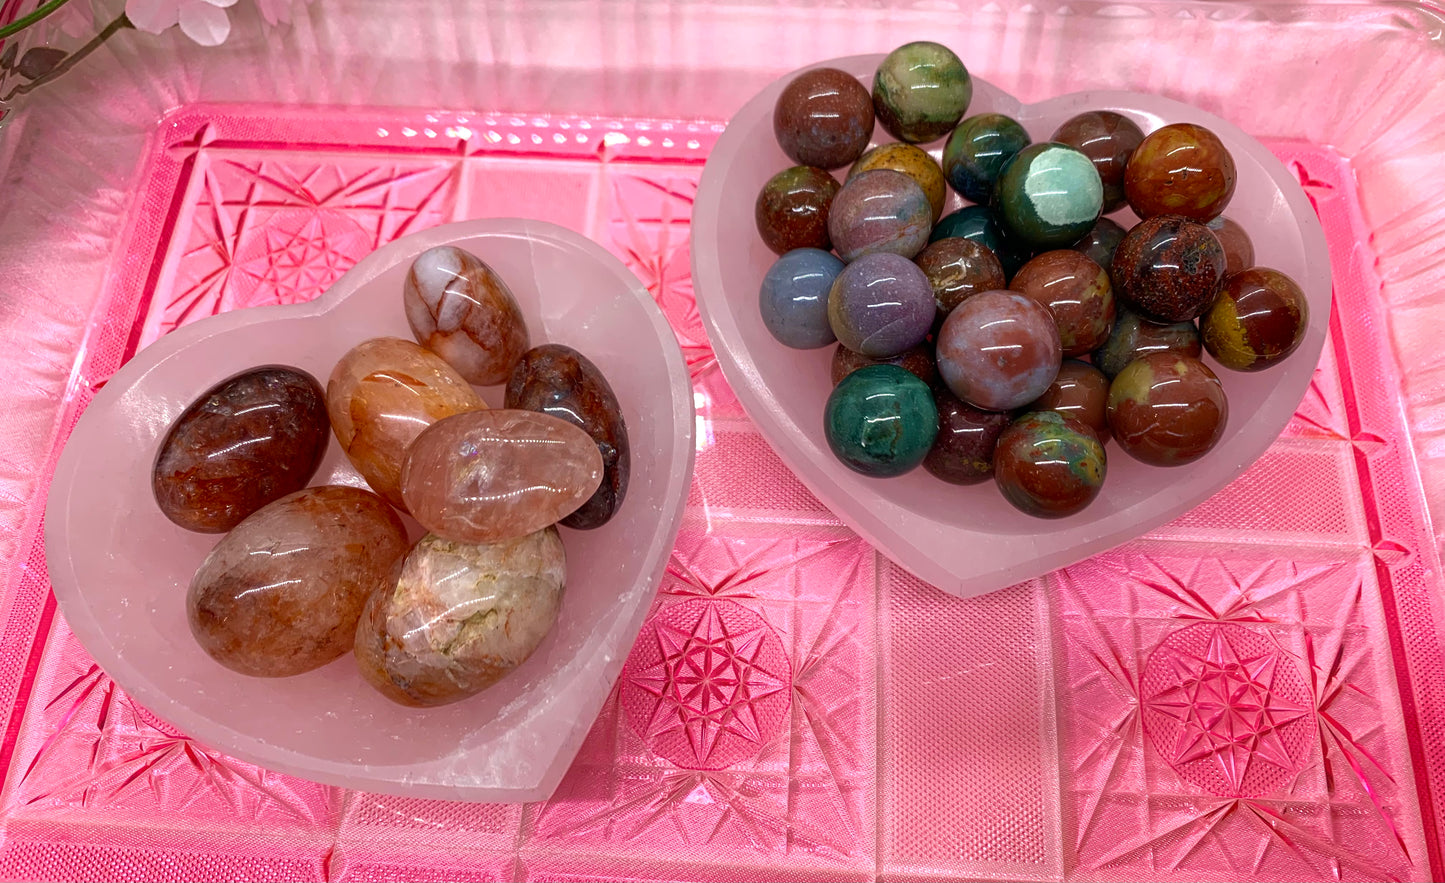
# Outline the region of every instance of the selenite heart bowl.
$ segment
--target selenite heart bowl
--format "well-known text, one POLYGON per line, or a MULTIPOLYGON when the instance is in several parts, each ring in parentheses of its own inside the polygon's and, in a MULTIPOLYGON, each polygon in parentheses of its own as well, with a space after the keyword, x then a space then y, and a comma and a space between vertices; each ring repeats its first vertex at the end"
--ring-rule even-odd
MULTIPOLYGON (((1296 178, 1265 147, 1223 119, 1171 99, 1129 92, 1078 92, 1027 106, 977 77, 966 116, 995 111, 1019 120, 1035 142, 1044 141, 1068 118, 1088 110, 1114 110, 1134 120, 1146 134, 1170 123, 1191 122, 1210 128, 1230 150, 1238 170, 1237 188, 1225 214, 1244 226, 1254 243, 1257 264, 1281 270, 1300 284, 1310 303, 1309 325, 1297 351, 1273 367, 1253 374, 1228 370, 1203 357, 1221 379, 1229 400, 1228 424, 1217 446, 1197 462, 1168 469, 1132 460, 1113 440, 1107 444, 1108 474, 1100 495, 1082 512, 1054 521, 1030 517, 1007 503, 992 481, 962 487, 944 483, 920 468, 898 478, 870 478, 851 471, 833 456, 824 438, 824 407, 832 388, 829 369, 833 347, 795 351, 774 340, 760 317, 758 292, 765 273, 778 257, 760 239, 754 220, 754 202, 769 177, 794 164, 775 141, 771 120, 777 97, 799 70, 770 84, 737 113, 711 153, 700 182, 692 220, 693 280, 700 312, 724 374, 744 408, 780 457, 833 513, 897 564, 948 593, 968 598, 1044 574, 1110 548, 1174 518, 1209 497, 1248 468, 1280 434, 1306 392, 1326 338, 1331 306, 1330 260, 1321 226, 1296 178)), ((835 59, 812 66, 842 68, 870 87, 882 54, 835 59)), ((1128 228, 1138 220, 1127 208, 1110 216, 1128 228)), ((876 124, 872 145, 894 140, 876 124)), ((945 140, 920 146, 939 159, 945 140)), ((948 212, 963 204, 951 191, 948 212)))
MULTIPOLYGON (((599 246, 563 228, 531 220, 495 219, 450 224, 398 239, 365 258, 313 303, 237 310, 182 327, 144 350, 112 377, 81 418, 60 458, 46 512, 46 558, 55 593, 68 625, 104 670, 129 694, 165 721, 206 746, 271 769, 338 786, 415 796, 478 801, 530 801, 549 797, 569 765, 618 674, 654 596, 678 530, 692 474, 694 410, 690 382, 674 335, 651 296, 624 266, 599 246), (255 365, 280 364, 301 368, 325 383, 339 357, 361 341, 382 335, 413 339, 403 313, 403 279, 416 255, 442 243, 456 245, 481 257, 507 282, 520 305, 534 343, 565 343, 589 357, 607 377, 621 404, 631 443, 631 479, 626 500, 610 523, 591 532, 561 528, 567 557, 567 583, 559 621, 526 663, 477 696, 441 708, 415 709, 395 705, 364 683, 350 654, 309 673, 278 679, 251 678, 226 669, 203 653, 189 632, 184 601, 192 574, 221 535, 189 533, 164 518, 151 493, 151 468, 167 428, 193 400, 216 383, 255 365)), ((334 439, 312 485, 338 483, 366 487, 334 439)), ((502 387, 480 389, 489 406, 501 406, 502 387)))

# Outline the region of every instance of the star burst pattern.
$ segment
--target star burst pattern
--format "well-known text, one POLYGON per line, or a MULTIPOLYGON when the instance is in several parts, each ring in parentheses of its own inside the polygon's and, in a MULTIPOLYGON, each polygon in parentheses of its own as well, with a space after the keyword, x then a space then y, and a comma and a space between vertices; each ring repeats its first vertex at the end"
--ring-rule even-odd
POLYGON ((1220 796, 1250 796, 1268 793, 1283 785, 1305 760, 1314 718, 1308 689, 1297 668, 1271 640, 1238 624, 1200 624, 1172 633, 1153 654, 1145 672, 1145 728, 1157 750, 1184 779, 1220 796))
POLYGON ((780 639, 761 617, 734 602, 697 599, 664 608, 651 622, 624 669, 621 699, 631 725, 655 752, 685 768, 718 770, 754 753, 783 727, 790 703, 791 670, 780 639))

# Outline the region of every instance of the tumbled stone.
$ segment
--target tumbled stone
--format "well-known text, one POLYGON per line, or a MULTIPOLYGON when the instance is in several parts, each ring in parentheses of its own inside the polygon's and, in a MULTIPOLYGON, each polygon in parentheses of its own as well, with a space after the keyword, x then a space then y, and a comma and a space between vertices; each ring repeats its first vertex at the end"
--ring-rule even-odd
POLYGON ((611 520, 625 498, 630 472, 630 446, 621 407, 609 383, 595 364, 574 349, 558 344, 544 344, 528 351, 515 368, 506 388, 505 407, 544 413, 578 426, 595 441, 603 463, 603 479, 597 490, 576 510, 561 520, 562 525, 576 529, 594 529, 611 520))
POLYGON ((213 548, 193 577, 186 599, 189 628, 204 651, 219 663, 244 675, 282 677, 308 672, 349 652, 367 596, 386 587, 408 547, 405 529, 395 511, 374 493, 341 485, 306 488, 267 505, 241 522, 213 548))
POLYGON ((446 245, 428 249, 415 259, 404 283, 404 303, 407 319, 418 342, 440 356, 470 383, 481 385, 504 384, 518 360, 530 345, 527 326, 512 292, 496 272, 478 257, 458 247, 446 245))
POLYGON ((565 553, 556 528, 548 527, 533 533, 493 544, 464 544, 429 534, 408 554, 394 588, 373 594, 356 629, 355 656, 364 679, 392 701, 411 706, 436 706, 458 701, 486 689, 522 663, 542 641, 557 619, 565 584, 565 553))
POLYGON ((172 425, 161 445, 152 473, 152 488, 158 506, 168 519, 187 530, 215 533, 228 531, 261 507, 305 487, 318 469, 329 443, 330 431, 323 392, 315 379, 301 370, 280 366, 266 366, 244 372, 217 384, 190 405, 172 425))
POLYGON ((546 414, 512 408, 471 412, 442 420, 422 433, 412 445, 403 470, 402 493, 411 514, 432 533, 463 543, 487 543, 522 536, 557 522, 577 510, 601 485, 604 461, 592 437, 574 425, 546 414))
POLYGON ((443 418, 487 406, 455 369, 433 353, 412 342, 396 338, 376 338, 360 344, 345 355, 334 368, 327 386, 327 407, 334 433, 351 462, 372 488, 394 506, 406 510, 400 487, 401 471, 409 445, 426 427, 443 418))

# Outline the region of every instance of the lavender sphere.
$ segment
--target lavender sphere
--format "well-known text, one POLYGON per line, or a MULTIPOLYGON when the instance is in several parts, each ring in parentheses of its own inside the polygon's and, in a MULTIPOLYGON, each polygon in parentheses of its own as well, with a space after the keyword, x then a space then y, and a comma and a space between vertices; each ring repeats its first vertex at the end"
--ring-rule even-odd
POLYGON ((953 310, 946 318, 937 336, 938 371, 951 391, 964 402, 986 410, 1009 410, 1026 404, 1041 396, 1052 384, 1060 368, 1062 353, 1058 329, 1048 309, 1026 296, 1010 291, 988 291, 972 296, 953 310))
POLYGON ((932 206, 923 190, 912 177, 890 169, 873 169, 850 178, 835 196, 829 212, 828 227, 831 241, 839 256, 847 263, 872 253, 893 253, 911 259, 925 247, 932 228, 932 206))
POLYGON ((791 250, 777 260, 764 277, 759 296, 761 317, 769 332, 781 343, 792 348, 809 349, 825 346, 835 341, 828 315, 828 302, 831 286, 845 265, 829 252, 813 248, 791 250))
POLYGON ((903 352, 924 340, 930 330, 936 310, 932 287, 923 271, 905 257, 887 252, 867 255, 846 266, 833 282, 828 301, 828 315, 832 331, 842 345, 855 352, 876 359, 886 359, 903 352))

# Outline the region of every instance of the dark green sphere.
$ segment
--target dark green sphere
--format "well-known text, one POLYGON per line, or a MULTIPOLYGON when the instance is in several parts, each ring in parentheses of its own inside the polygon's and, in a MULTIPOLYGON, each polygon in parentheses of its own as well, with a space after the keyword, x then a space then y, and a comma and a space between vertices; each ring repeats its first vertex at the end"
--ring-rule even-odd
POLYGON ((1023 148, 1005 166, 994 190, 995 204, 1007 230, 1036 249, 1066 248, 1090 231, 1099 217, 1103 207, 1103 188, 1101 179, 1091 160, 1076 148, 1054 142, 1044 142, 1023 148))
POLYGON ((830 394, 825 411, 825 435, 830 448, 845 465, 862 474, 875 477, 890 477, 904 474, 919 465, 931 449, 938 431, 938 416, 933 395, 928 385, 910 372, 896 365, 884 364, 864 367, 846 376, 830 394))

